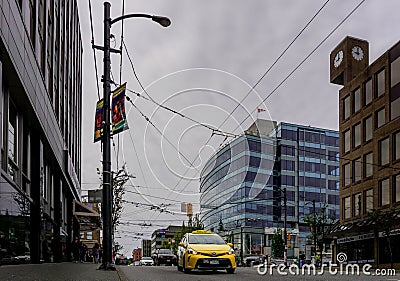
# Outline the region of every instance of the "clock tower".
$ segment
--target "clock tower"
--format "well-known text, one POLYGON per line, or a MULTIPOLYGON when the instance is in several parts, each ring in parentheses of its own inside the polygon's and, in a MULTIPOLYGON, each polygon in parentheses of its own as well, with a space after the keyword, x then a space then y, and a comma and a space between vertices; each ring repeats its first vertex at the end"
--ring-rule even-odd
POLYGON ((330 82, 339 85, 343 85, 350 81, 369 66, 369 45, 367 41, 348 36, 330 53, 330 82))

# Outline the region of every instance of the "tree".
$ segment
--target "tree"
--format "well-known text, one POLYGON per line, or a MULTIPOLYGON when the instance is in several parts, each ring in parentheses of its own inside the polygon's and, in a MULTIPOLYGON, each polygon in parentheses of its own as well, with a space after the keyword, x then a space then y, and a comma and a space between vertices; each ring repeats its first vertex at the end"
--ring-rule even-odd
MULTIPOLYGON (((337 219, 335 215, 329 216, 327 213, 327 204, 325 203, 320 209, 319 211, 314 214, 310 214, 303 217, 303 221, 310 226, 310 231, 311 233, 309 237, 314 241, 315 238, 316 245, 320 252, 321 258, 324 246, 324 241, 326 237, 330 232, 331 226, 333 226, 337 219)), ((315 249, 316 254, 317 249, 315 249)))
POLYGON ((188 221, 188 225, 186 228, 184 220, 182 223, 181 231, 177 231, 174 235, 174 240, 171 245, 171 248, 174 253, 176 253, 180 242, 183 237, 186 233, 189 233, 196 230, 200 230, 204 229, 204 225, 201 221, 199 217, 199 214, 196 214, 193 218, 189 217, 188 221))
POLYGON ((390 234, 395 227, 398 223, 398 216, 397 218, 398 210, 393 207, 388 210, 384 211, 378 209, 374 209, 367 213, 368 218, 374 225, 374 231, 375 239, 378 239, 379 231, 382 230, 383 234, 386 239, 387 244, 390 258, 391 268, 393 268, 393 257, 392 242, 392 238, 390 234))
POLYGON ((272 252, 272 256, 276 258, 283 258, 284 254, 285 247, 283 238, 282 237, 282 231, 279 227, 275 232, 272 238, 271 248, 272 252))
POLYGON ((133 177, 127 172, 125 168, 127 168, 123 164, 122 168, 115 173, 113 173, 112 182, 113 197, 112 216, 112 227, 113 233, 118 225, 119 225, 120 221, 121 214, 123 210, 123 203, 122 198, 125 193, 125 185, 129 180, 129 179, 133 177))

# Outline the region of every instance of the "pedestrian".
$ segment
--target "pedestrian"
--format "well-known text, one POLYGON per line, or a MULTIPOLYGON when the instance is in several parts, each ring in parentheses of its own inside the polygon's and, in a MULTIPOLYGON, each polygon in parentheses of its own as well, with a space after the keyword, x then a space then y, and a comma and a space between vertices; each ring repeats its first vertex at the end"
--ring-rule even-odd
POLYGON ((99 246, 98 252, 99 258, 99 262, 102 263, 103 250, 102 249, 100 245, 99 246))
POLYGON ((72 243, 72 249, 74 261, 76 264, 80 259, 80 245, 79 238, 77 237, 75 237, 74 241, 72 243))
POLYGON ((92 250, 93 256, 93 262, 97 264, 99 261, 99 244, 97 243, 96 242, 92 250))
POLYGON ((86 261, 87 250, 87 246, 82 242, 80 244, 80 262, 82 262, 82 263, 86 261))
POLYGON ((52 261, 50 259, 50 254, 48 242, 46 237, 45 237, 42 242, 42 255, 44 262, 48 262, 52 261))

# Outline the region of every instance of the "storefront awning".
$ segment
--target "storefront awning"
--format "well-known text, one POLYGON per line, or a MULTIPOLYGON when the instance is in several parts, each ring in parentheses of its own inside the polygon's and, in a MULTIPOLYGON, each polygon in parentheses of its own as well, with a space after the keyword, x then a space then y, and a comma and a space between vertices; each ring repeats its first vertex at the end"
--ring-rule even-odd
POLYGON ((101 226, 100 216, 98 212, 95 211, 88 206, 83 203, 76 200, 74 200, 73 205, 73 214, 75 218, 76 218, 80 226, 80 230, 83 231, 93 231, 99 229, 101 226))

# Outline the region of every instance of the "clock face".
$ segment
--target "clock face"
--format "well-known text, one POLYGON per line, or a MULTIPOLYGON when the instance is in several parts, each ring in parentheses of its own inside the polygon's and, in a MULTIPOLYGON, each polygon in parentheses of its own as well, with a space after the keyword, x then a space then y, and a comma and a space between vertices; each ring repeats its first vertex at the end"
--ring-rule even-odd
POLYGON ((344 54, 342 50, 339 50, 336 54, 334 58, 333 64, 335 65, 333 66, 337 68, 340 65, 343 60, 344 54))
POLYGON ((355 60, 360 61, 364 58, 364 53, 363 49, 359 46, 354 46, 352 49, 352 55, 355 60))

